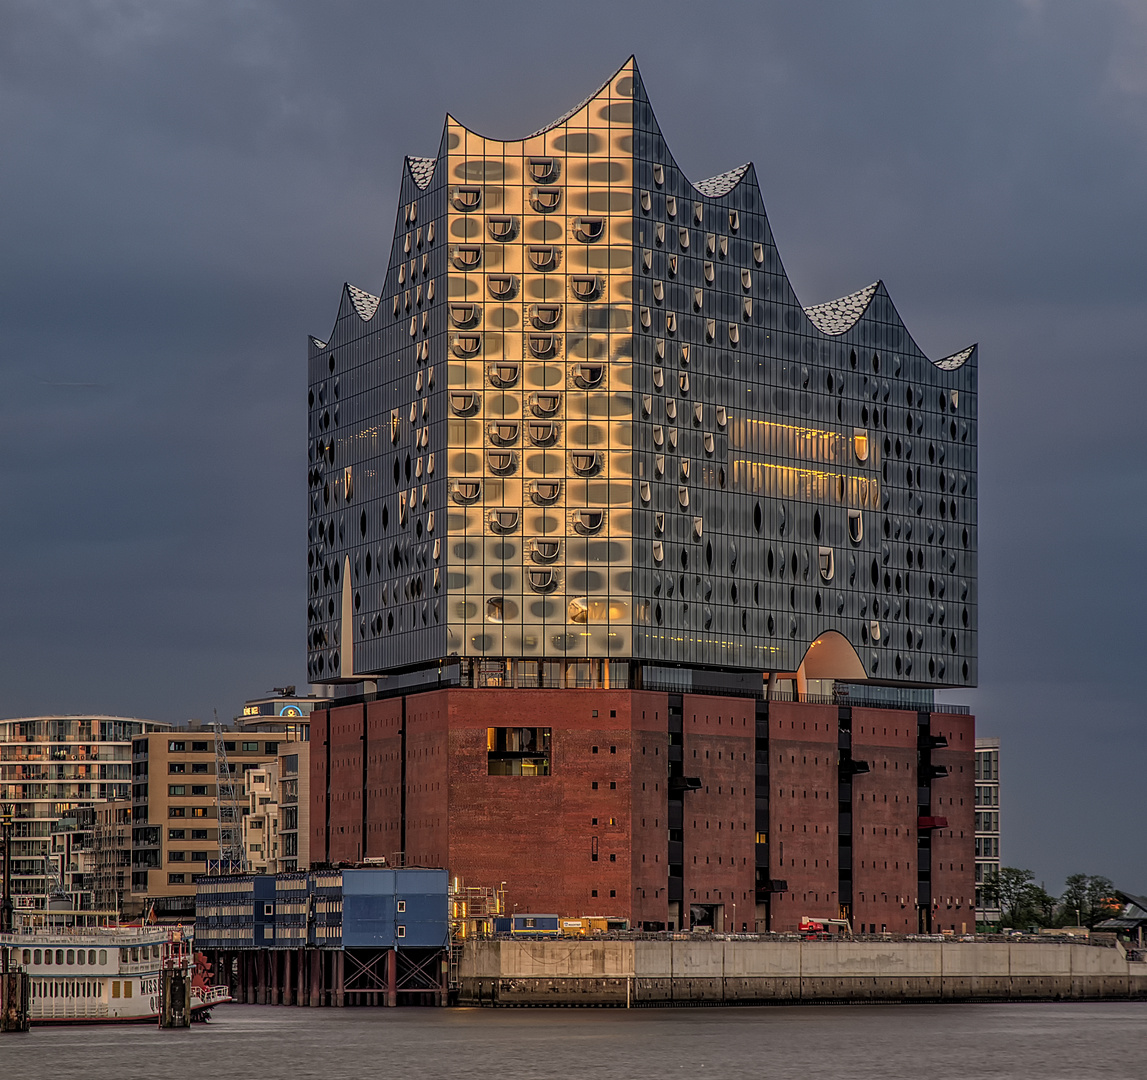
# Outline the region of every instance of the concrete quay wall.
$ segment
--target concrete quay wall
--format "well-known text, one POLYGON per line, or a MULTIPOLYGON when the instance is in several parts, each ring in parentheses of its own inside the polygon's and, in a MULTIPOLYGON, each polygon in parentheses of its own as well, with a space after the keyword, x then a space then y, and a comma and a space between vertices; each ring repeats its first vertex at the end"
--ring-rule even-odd
POLYGON ((488 1006, 600 1006, 633 1007, 684 1004, 726 1004, 818 1002, 1109 999, 1147 998, 1147 964, 1129 962, 1124 949, 1057 942, 944 942, 757 941, 699 940, 512 941, 476 940, 466 943, 459 965, 460 1004, 488 1006))

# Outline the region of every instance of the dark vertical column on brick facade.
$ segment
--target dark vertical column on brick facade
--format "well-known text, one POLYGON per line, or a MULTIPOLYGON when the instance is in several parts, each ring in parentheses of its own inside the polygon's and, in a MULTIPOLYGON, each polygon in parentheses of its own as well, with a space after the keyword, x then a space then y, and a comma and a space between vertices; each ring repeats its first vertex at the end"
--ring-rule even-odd
POLYGON ((407 819, 407 699, 405 694, 402 698, 400 732, 400 795, 399 818, 399 842, 404 861, 407 847, 406 839, 407 819))
POLYGON ((684 825, 683 696, 671 693, 668 698, 668 837, 668 880, 669 922, 672 929, 681 929, 687 924, 688 914, 684 898, 684 825))
MULTIPOLYGON (((935 741, 931 735, 931 714, 921 710, 917 715, 917 821, 931 817, 931 788, 932 770, 931 753, 935 741)), ((917 856, 918 876, 917 887, 918 933, 932 933, 932 922, 931 829, 920 828, 918 823, 917 856)))
POLYGON ((771 898, 773 886, 773 878, 770 868, 769 821, 769 779, 768 700, 761 698, 755 702, 755 783, 754 787, 755 869, 755 893, 757 930, 771 931, 771 898))
POLYGON ((330 709, 323 711, 322 743, 323 751, 322 757, 323 767, 322 787, 324 835, 323 862, 330 862, 330 845, 331 835, 330 758, 330 709))
POLYGON ((853 813, 852 708, 846 705, 838 708, 838 753, 840 762, 838 788, 838 896, 841 918, 853 919, 853 813))
POLYGON ((369 750, 369 729, 366 701, 361 704, 361 739, 362 743, 361 782, 361 829, 360 858, 365 858, 368 854, 368 809, 369 797, 368 774, 369 750))

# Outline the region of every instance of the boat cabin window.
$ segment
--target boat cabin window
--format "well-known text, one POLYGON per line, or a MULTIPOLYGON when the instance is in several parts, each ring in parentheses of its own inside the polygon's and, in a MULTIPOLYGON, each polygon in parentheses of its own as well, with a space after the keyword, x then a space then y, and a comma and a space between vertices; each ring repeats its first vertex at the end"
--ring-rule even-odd
POLYGON ((55 963, 58 965, 62 965, 64 962, 64 949, 55 949, 55 963))
POLYGON ((99 951, 99 962, 102 966, 107 963, 107 952, 104 948, 99 951))

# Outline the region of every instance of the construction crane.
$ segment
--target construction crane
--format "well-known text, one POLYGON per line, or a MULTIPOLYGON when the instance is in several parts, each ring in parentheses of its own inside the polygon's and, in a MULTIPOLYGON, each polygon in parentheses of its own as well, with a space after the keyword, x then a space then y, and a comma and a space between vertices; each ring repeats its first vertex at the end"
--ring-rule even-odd
POLYGON ((216 778, 216 795, 220 873, 247 872, 247 864, 242 833, 242 819, 234 777, 228 761, 222 728, 218 720, 217 710, 215 710, 214 735, 216 778))

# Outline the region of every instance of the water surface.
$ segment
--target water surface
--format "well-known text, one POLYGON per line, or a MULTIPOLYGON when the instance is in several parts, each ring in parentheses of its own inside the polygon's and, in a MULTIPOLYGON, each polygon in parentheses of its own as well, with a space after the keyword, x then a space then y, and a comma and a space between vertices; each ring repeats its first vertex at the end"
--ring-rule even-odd
POLYGON ((1147 1003, 1056 1003, 607 1010, 347 1009, 231 1005, 217 1009, 213 1022, 182 1031, 160 1031, 148 1026, 37 1028, 25 1035, 0 1035, 0 1080, 133 1080, 137 1078, 332 1080, 389 1078, 445 1080, 595 1077, 650 1078, 693 1077, 814 1080, 1006 1080, 1143 1080, 1147 1075, 1147 1003))

